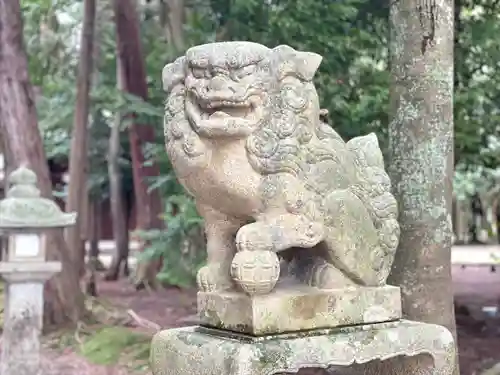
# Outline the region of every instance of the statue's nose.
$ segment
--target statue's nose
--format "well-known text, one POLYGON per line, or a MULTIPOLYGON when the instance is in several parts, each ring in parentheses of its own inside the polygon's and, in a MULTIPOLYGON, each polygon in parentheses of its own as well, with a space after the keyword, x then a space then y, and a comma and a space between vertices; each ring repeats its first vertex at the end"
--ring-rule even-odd
POLYGON ((226 89, 227 89, 227 80, 224 78, 218 75, 214 77, 213 77, 210 82, 209 87, 210 90, 219 91, 226 89))

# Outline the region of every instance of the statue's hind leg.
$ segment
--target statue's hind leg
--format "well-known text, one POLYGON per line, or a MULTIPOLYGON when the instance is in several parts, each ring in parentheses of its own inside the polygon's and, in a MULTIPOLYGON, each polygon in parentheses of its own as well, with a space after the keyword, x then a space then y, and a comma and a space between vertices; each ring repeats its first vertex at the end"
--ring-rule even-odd
POLYGON ((338 268, 327 261, 321 254, 325 252, 325 243, 319 243, 312 251, 308 249, 297 249, 292 261, 289 263, 288 272, 304 284, 322 289, 332 289, 355 285, 357 284, 338 268))

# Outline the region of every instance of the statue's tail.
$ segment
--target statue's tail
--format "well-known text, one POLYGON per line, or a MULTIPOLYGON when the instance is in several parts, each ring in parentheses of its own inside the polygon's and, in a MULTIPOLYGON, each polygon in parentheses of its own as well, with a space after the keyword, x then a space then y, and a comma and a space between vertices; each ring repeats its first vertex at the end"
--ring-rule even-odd
POLYGON ((365 204, 369 212, 375 227, 378 231, 381 248, 386 255, 388 263, 386 269, 387 274, 388 274, 398 245, 400 230, 397 218, 398 213, 397 202, 391 192, 391 184, 390 179, 384 168, 384 162, 382 153, 376 136, 373 132, 365 136, 362 136, 351 139, 347 144, 348 149, 353 153, 360 175, 360 184, 354 187, 355 193, 365 204))

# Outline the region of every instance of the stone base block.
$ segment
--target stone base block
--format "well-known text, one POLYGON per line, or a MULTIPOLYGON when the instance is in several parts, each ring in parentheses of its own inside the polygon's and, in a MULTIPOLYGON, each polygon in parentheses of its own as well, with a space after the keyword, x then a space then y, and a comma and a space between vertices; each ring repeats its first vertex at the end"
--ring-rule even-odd
POLYGON ((372 375, 417 374, 451 375, 455 365, 455 347, 452 335, 447 329, 441 326, 402 320, 397 322, 314 331, 302 333, 258 337, 199 327, 190 327, 163 331, 155 335, 151 347, 150 364, 154 375, 268 375, 286 373, 295 373, 302 369, 317 368, 328 368, 333 374, 368 374, 372 375))
POLYGON ((249 296, 243 293, 229 292, 198 292, 198 310, 201 325, 255 335, 263 335, 342 326, 384 322, 397 320, 402 318, 400 288, 392 286, 376 287, 359 287, 347 289, 337 289, 325 290, 308 287, 298 288, 294 285, 292 289, 280 288, 267 295, 257 296, 249 296))

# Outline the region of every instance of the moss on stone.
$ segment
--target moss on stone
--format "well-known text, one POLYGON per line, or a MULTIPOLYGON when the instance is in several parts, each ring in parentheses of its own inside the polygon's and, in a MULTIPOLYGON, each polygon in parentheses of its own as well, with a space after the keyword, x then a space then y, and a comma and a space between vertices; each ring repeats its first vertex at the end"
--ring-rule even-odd
POLYGON ((123 327, 106 327, 99 330, 87 338, 79 348, 79 353, 93 363, 104 365, 110 365, 120 363, 125 356, 128 361, 136 362, 138 366, 140 362, 148 362, 151 336, 135 332, 123 327))

